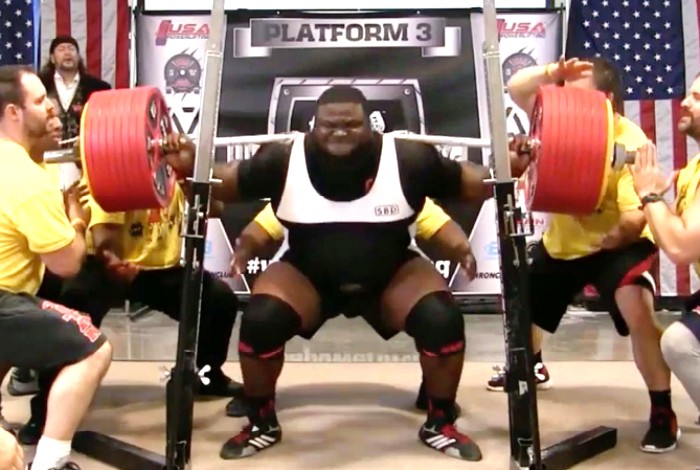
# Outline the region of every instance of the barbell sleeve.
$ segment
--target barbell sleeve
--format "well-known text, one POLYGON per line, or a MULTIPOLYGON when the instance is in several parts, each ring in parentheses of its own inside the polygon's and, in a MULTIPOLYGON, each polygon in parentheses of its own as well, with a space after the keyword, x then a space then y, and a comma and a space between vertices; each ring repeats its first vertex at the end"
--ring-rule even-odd
POLYGON ((78 156, 77 147, 72 148, 49 151, 44 153, 44 162, 48 164, 73 163, 80 163, 80 157, 78 156))
POLYGON ((613 155, 612 167, 617 170, 621 169, 625 164, 634 164, 636 156, 636 152, 631 152, 626 150, 624 146, 620 144, 616 144, 613 155))

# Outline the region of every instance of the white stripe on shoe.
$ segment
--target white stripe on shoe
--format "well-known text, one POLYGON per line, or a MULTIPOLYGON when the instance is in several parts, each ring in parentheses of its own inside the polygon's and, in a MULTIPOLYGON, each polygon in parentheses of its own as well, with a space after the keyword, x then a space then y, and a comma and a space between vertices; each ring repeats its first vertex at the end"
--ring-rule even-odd
POLYGON ((440 450, 443 448, 456 442, 457 439, 449 438, 441 434, 436 435, 425 440, 431 447, 440 450))

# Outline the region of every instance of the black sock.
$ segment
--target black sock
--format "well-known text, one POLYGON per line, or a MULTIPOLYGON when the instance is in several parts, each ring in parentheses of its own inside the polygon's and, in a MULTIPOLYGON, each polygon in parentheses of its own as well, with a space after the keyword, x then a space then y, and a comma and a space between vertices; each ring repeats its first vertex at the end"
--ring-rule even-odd
POLYGON ((541 363, 543 362, 542 357, 542 351, 540 351, 533 354, 533 362, 535 366, 537 363, 541 363))
POLYGON ((245 400, 248 410, 248 417, 252 423, 261 421, 275 423, 277 420, 275 410, 275 395, 265 396, 256 397, 246 396, 245 400))
POLYGON ((428 397, 428 421, 440 421, 453 422, 456 420, 455 405, 455 398, 442 398, 428 397))
POLYGON ((671 400, 671 390, 666 390, 664 391, 649 391, 652 408, 659 408, 672 409, 671 400))

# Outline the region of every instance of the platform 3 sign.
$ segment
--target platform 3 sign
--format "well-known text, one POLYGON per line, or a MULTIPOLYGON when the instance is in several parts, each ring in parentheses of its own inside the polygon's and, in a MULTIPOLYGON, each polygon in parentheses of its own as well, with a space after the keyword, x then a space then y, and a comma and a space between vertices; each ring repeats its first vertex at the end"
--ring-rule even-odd
POLYGON ((330 48, 334 49, 353 48, 421 48, 423 57, 459 56, 459 28, 447 27, 445 18, 432 18, 419 17, 415 18, 351 19, 303 19, 291 18, 251 19, 248 28, 235 28, 234 33, 234 58, 269 57, 274 49, 293 49, 330 48))

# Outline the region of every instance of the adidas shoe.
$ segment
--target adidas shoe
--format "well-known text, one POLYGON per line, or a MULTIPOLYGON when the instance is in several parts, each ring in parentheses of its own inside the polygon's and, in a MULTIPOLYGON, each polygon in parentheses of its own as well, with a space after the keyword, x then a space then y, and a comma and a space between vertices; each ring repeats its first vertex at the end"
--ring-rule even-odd
POLYGON ((427 422, 421 428, 419 432, 419 439, 427 446, 433 449, 444 453, 452 457, 464 460, 473 461, 479 461, 483 458, 479 447, 467 436, 456 429, 455 425, 451 423, 440 425, 434 424, 430 427, 427 422))
POLYGON ((223 446, 220 453, 220 457, 227 460, 245 458, 253 455, 272 446, 281 441, 282 433, 280 426, 276 422, 275 425, 265 425, 259 426, 255 424, 250 424, 243 428, 241 432, 227 441, 223 446))

